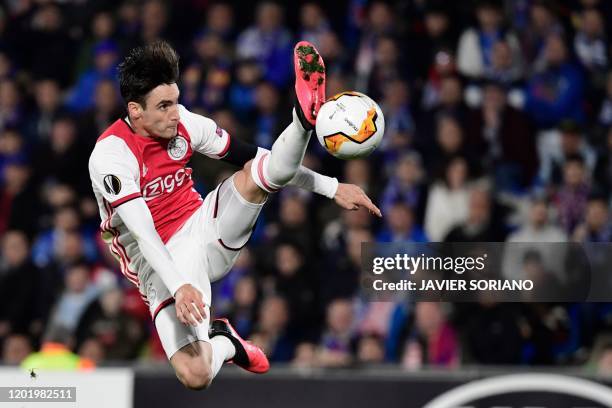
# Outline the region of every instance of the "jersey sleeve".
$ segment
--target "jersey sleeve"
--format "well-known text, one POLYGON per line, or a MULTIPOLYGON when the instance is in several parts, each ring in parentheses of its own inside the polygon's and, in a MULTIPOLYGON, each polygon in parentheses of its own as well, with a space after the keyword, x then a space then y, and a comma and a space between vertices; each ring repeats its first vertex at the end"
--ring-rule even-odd
POLYGON ((231 138, 230 134, 219 126, 211 119, 195 113, 188 111, 183 105, 179 105, 179 111, 181 122, 187 130, 190 136, 193 150, 212 158, 219 159, 225 157, 229 150, 231 142, 231 138))
POLYGON ((141 196, 139 179, 140 175, 138 161, 125 142, 119 138, 114 136, 110 136, 97 143, 90 157, 89 164, 89 172, 93 187, 103 195, 104 199, 108 201, 112 207, 116 207, 123 203, 141 196))

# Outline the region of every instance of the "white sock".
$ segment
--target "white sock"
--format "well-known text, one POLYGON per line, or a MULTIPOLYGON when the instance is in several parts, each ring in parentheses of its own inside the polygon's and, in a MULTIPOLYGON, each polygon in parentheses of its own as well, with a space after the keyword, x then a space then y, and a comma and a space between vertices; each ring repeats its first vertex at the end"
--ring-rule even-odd
POLYGON ((259 154, 254 161, 252 168, 252 174, 255 181, 261 188, 269 192, 273 192, 288 184, 296 174, 301 164, 312 132, 304 129, 300 123, 294 109, 293 111, 293 121, 281 134, 274 143, 269 154, 259 154))
POLYGON ((226 361, 234 357, 235 353, 235 348, 231 341, 227 337, 219 335, 210 339, 209 341, 212 347, 212 362, 211 366, 213 379, 217 375, 225 361, 226 361))

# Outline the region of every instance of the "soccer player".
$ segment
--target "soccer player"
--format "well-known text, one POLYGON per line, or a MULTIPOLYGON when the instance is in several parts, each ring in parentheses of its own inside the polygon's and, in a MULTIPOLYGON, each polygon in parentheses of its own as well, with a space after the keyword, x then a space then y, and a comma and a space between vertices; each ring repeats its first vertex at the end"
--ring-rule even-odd
POLYGON ((221 279, 230 269, 249 237, 268 194, 290 184, 333 198, 342 207, 350 210, 364 207, 380 217, 380 211, 358 186, 342 183, 302 167, 301 163, 320 107, 325 100, 325 72, 323 60, 313 46, 306 42, 297 43, 294 52, 296 102, 292 121, 277 139, 270 151, 234 139, 211 119, 192 113, 178 103, 178 55, 166 42, 159 41, 131 51, 119 67, 120 92, 127 105, 127 117, 116 121, 98 139, 89 161, 89 172, 100 211, 102 236, 119 262, 123 274, 138 287, 148 307, 168 358, 179 380, 190 389, 205 389, 227 360, 251 372, 264 373, 269 369, 269 362, 262 350, 241 338, 226 319, 216 319, 210 324, 211 282, 221 279), (194 188, 188 163, 194 151, 242 167, 203 199, 194 188))

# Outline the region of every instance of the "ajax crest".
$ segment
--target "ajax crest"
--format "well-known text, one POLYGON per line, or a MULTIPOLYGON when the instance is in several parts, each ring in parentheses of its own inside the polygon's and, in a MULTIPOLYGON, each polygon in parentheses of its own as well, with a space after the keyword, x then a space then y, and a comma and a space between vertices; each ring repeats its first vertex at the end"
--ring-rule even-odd
POLYGON ((185 157, 188 149, 187 142, 185 138, 181 136, 176 136, 169 141, 167 148, 168 155, 174 160, 180 160, 185 157))

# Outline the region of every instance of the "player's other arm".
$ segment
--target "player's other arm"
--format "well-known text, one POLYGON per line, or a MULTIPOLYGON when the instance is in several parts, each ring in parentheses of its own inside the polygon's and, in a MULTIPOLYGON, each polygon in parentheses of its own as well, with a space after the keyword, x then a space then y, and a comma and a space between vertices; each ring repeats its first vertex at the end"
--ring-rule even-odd
POLYGON ((197 305, 202 305, 203 312, 202 294, 198 293, 180 273, 173 262, 170 255, 157 232, 150 212, 144 200, 141 196, 139 184, 139 163, 122 139, 112 136, 97 143, 91 155, 89 162, 89 171, 92 185, 114 209, 135 238, 144 257, 155 272, 159 274, 163 282, 176 299, 177 315, 181 312, 179 318, 183 323, 192 322, 189 310, 193 307, 190 300, 197 305), (182 306, 185 301, 189 309, 182 306))
POLYGON ((205 307, 201 292, 189 283, 174 264, 170 254, 161 239, 155 228, 152 216, 143 198, 139 197, 117 206, 116 211, 137 242, 140 250, 145 259, 162 280, 171 294, 175 297, 177 316, 184 324, 196 324, 194 319, 201 323, 205 314, 205 307))
MULTIPOLYGON (((209 157, 222 160, 240 167, 244 166, 248 161, 254 159, 257 155, 270 154, 269 150, 247 143, 239 139, 233 138, 223 129, 218 126, 213 120, 193 113, 181 106, 180 108, 181 120, 189 127, 194 150, 209 157)), ((346 209, 355 210, 363 206, 367 208, 371 213, 381 216, 380 211, 360 187, 351 184, 339 183, 337 179, 320 174, 301 165, 295 176, 288 184, 308 190, 335 200, 338 205, 346 209)))

